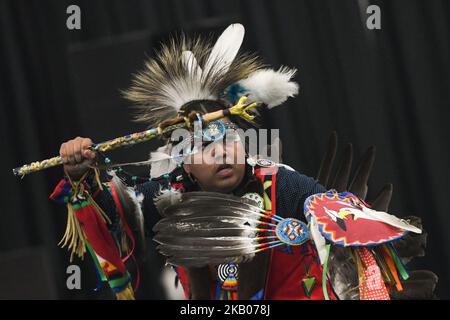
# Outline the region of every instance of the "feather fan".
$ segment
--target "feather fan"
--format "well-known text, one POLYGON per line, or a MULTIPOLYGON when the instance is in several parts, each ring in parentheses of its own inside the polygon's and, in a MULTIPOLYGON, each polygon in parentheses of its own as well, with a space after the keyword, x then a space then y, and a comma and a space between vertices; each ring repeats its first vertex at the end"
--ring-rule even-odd
POLYGON ((264 211, 253 205, 247 200, 228 195, 208 192, 190 192, 182 194, 179 201, 162 209, 163 218, 153 228, 155 235, 154 240, 159 244, 157 248, 160 253, 166 256, 168 263, 190 267, 199 267, 209 264, 225 263, 230 262, 238 263, 252 259, 257 252, 270 248, 281 243, 274 234, 275 221, 280 219, 277 215, 272 218, 266 215, 264 211))

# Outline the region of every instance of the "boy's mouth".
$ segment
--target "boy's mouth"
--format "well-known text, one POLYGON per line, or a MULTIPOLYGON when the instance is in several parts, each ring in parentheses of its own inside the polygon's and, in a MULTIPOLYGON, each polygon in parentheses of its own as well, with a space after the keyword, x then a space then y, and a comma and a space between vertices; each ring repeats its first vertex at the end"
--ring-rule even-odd
POLYGON ((231 176, 233 172, 233 168, 232 165, 228 164, 223 164, 219 166, 216 171, 216 175, 220 177, 227 177, 231 176))

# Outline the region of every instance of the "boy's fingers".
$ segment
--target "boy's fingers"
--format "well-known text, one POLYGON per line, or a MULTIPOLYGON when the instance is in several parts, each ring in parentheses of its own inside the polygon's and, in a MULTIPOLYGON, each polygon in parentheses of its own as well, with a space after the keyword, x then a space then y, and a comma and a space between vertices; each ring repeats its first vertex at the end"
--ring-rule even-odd
POLYGON ((74 143, 74 156, 77 163, 81 163, 83 159, 82 154, 82 142, 83 141, 79 140, 74 143))
POLYGON ((82 147, 83 149, 87 149, 93 144, 91 139, 87 138, 83 138, 81 142, 82 147))
POLYGON ((95 152, 93 152, 90 148, 93 144, 91 139, 87 138, 85 138, 82 140, 82 144, 83 156, 88 159, 92 159, 95 158, 95 152))
POLYGON ((64 164, 67 164, 68 161, 67 160, 66 143, 63 143, 60 148, 60 156, 62 159, 64 164))
POLYGON ((73 165, 77 164, 76 163, 75 154, 74 143, 72 140, 69 144, 68 142, 67 148, 68 162, 73 165))
POLYGON ((87 138, 77 137, 62 144, 60 148, 60 155, 64 164, 73 166, 84 162, 84 160, 91 160, 96 157, 96 153, 89 148, 93 145, 92 139, 87 138))
POLYGON ((83 153, 84 158, 90 159, 94 159, 96 155, 95 152, 92 151, 88 149, 86 150, 84 150, 83 153))

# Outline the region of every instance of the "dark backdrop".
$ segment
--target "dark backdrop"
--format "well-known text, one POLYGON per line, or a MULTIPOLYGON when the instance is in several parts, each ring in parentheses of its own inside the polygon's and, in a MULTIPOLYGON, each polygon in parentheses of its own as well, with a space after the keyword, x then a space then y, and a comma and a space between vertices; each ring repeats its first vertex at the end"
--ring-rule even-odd
MULTIPOLYGON (((73 292, 65 288, 66 268, 69 264, 67 254, 56 246, 64 230, 66 216, 64 208, 50 202, 48 196, 62 174, 60 167, 33 174, 21 180, 13 176, 11 169, 22 164, 49 157, 58 152, 60 143, 78 135, 91 137, 96 142, 143 128, 130 122, 129 111, 119 92, 130 84, 130 75, 141 67, 145 55, 152 55, 152 48, 173 31, 184 29, 188 32, 216 32, 233 22, 242 22, 247 30, 244 48, 258 51, 266 62, 276 67, 282 64, 297 67, 301 94, 270 114, 267 120, 268 127, 279 128, 283 143, 284 161, 303 173, 314 176, 329 133, 338 130, 341 145, 351 140, 359 156, 368 145, 377 145, 377 157, 371 182, 368 199, 386 182, 394 183, 394 196, 390 211, 399 216, 415 214, 421 217, 429 234, 429 243, 426 257, 416 260, 416 266, 434 270, 440 277, 438 292, 441 298, 449 298, 450 240, 450 208, 448 196, 449 169, 448 112, 450 97, 450 62, 449 29, 450 1, 340 1, 198 0, 122 1, 0 0, 0 137, 1 141, 0 280, 0 298, 96 298, 108 296, 107 292, 94 295, 95 279, 90 262, 74 261, 83 268, 83 290, 73 292), (82 12, 82 30, 71 31, 66 28, 66 7, 71 4, 79 5, 82 12), (382 30, 368 30, 365 25, 368 4, 378 4, 381 9, 382 30)), ((163 293, 157 281, 157 271, 161 266, 162 260, 152 251, 146 264, 142 266, 142 288, 137 296, 141 298, 163 298, 163 293)), ((154 143, 123 152, 115 152, 113 160, 143 160, 154 143)))

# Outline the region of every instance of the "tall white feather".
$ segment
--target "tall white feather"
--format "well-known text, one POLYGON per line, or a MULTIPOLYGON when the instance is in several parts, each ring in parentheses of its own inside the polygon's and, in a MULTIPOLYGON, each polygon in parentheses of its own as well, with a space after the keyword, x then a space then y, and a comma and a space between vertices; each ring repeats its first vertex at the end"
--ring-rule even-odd
POLYGON ((257 71, 252 74, 247 78, 240 81, 237 84, 241 86, 248 96, 247 103, 258 102, 263 102, 270 108, 275 107, 285 102, 290 97, 292 97, 298 94, 299 87, 296 82, 291 81, 292 77, 296 74, 297 70, 293 68, 282 67, 277 71, 270 69, 265 69, 257 71))
POLYGON ((156 178, 171 172, 176 168, 177 164, 172 158, 170 153, 171 149, 171 145, 168 144, 159 148, 155 152, 151 152, 149 161, 152 163, 150 173, 151 178, 156 178))
POLYGON ((242 44, 245 33, 245 28, 240 24, 232 24, 223 32, 216 42, 205 64, 203 72, 205 76, 212 72, 221 72, 225 73, 235 58, 242 44))

